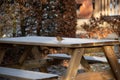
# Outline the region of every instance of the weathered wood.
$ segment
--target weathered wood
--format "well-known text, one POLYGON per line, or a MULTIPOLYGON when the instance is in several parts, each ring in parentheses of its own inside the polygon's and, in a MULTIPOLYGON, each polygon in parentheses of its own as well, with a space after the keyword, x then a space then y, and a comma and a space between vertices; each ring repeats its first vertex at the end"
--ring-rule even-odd
POLYGON ((32 47, 25 47, 25 50, 19 60, 19 64, 22 65, 27 58, 29 54, 31 51, 32 47))
POLYGON ((7 49, 0 49, 0 65, 2 63, 6 50, 7 49))
POLYGON ((98 15, 94 17, 100 17, 100 13, 104 16, 118 15, 120 15, 120 8, 119 10, 120 4, 120 0, 95 0, 95 4, 94 15, 98 15))
POLYGON ((0 76, 12 78, 14 78, 18 80, 18 79, 23 80, 39 80, 43 79, 56 78, 58 77, 58 75, 46 73, 37 72, 33 71, 23 70, 10 68, 0 67, 0 76))
POLYGON ((110 10, 110 0, 108 0, 108 4, 107 11, 108 11, 107 15, 110 15, 111 11, 110 10))
POLYGON ((73 54, 71 59, 70 62, 70 66, 68 68, 67 72, 65 76, 64 75, 62 80, 74 80, 76 76, 79 65, 82 57, 84 53, 84 48, 80 48, 82 49, 75 49, 73 50, 73 54))
POLYGON ((120 51, 120 44, 119 46, 119 53, 120 51))
POLYGON ((46 56, 54 59, 70 59, 71 57, 71 55, 64 54, 60 53, 61 54, 57 53, 59 54, 55 53, 57 54, 49 54, 46 56))
MULTIPOLYGON (((118 1, 119 3, 118 4, 118 8, 120 8, 120 4, 120 0, 118 1)), ((118 11, 118 15, 120 15, 120 9, 118 11)))
MULTIPOLYGON (((64 47, 73 49, 72 53, 71 51, 72 57, 70 61, 70 65, 69 66, 66 74, 63 78, 63 80, 70 80, 75 79, 77 72, 79 64, 84 52, 84 48, 92 47, 96 47, 100 46, 98 47, 107 46, 111 46, 119 44, 119 41, 117 40, 105 40, 101 39, 103 40, 93 39, 88 39, 72 38, 62 38, 64 39, 60 42, 59 43, 56 39, 56 37, 36 37, 30 36, 32 37, 25 37, 9 38, 0 38, 0 44, 14 44, 18 45, 31 46, 41 46, 56 47, 64 47)), ((118 65, 117 67, 115 66, 113 66, 112 59, 110 62, 111 62, 110 65, 111 63, 113 67, 111 68, 115 68, 113 70, 116 68, 117 68, 118 71, 118 65)), ((113 60, 113 61, 117 61, 117 58, 113 56, 115 60, 113 60)), ((24 59, 23 59, 19 62, 23 63, 24 59)), ((112 49, 112 53, 110 49, 110 53, 113 54, 113 50, 112 49)), ((111 57, 108 57, 109 58, 108 61, 109 59, 110 61, 111 57)), ((116 75, 117 76, 118 76, 117 72, 116 75)), ((25 51, 28 52, 30 51, 25 51)), ((120 78, 118 79, 119 80, 120 78)))
POLYGON ((35 48, 35 45, 32 49, 32 53, 35 59, 39 59, 38 60, 42 58, 42 57, 39 51, 37 45, 35 48))
POLYGON ((101 6, 101 0, 95 0, 95 4, 94 15, 95 17, 99 17, 100 16, 101 6))
POLYGON ((111 8, 111 15, 115 14, 114 13, 114 0, 111 0, 112 7, 111 8))
POLYGON ((112 46, 104 46, 103 48, 107 59, 111 67, 112 71, 113 71, 115 76, 117 80, 120 80, 120 67, 117 60, 117 57, 116 57, 113 49, 112 46))
MULTIPOLYGON (((107 63, 107 61, 105 57, 101 57, 93 56, 86 56, 84 55, 85 60, 92 62, 98 62, 107 63)), ((56 59, 70 59, 72 57, 70 55, 64 54, 49 54, 48 57, 56 59)), ((97 53, 96 52, 96 54, 97 54, 97 53)), ((119 61, 120 61, 120 60, 119 59, 119 61)))
MULTIPOLYGON (((43 63, 39 64, 41 63, 38 63, 34 62, 37 64, 29 65, 24 65, 24 67, 35 67, 35 65, 37 69, 38 67, 41 72, 47 72, 47 63, 45 67, 45 65, 40 65, 44 63, 44 60, 43 63)), ((42 57, 42 53, 40 53, 38 47, 36 46, 35 48, 35 45, 32 49, 32 53, 36 61, 37 60, 44 58, 42 57)))
POLYGON ((100 0, 102 1, 101 7, 102 13, 103 16, 105 12, 105 5, 104 0, 100 0))
MULTIPOLYGON (((48 57, 55 59, 59 59, 59 62, 62 58, 62 60, 65 59, 70 59, 72 57, 70 55, 64 54, 48 54, 48 57)), ((85 69, 87 71, 91 71, 90 67, 87 61, 86 62, 86 58, 83 58, 86 56, 82 57, 81 62, 80 62, 85 69)))
POLYGON ((88 71, 92 71, 92 69, 90 67, 89 62, 88 64, 87 59, 86 61, 84 57, 82 57, 81 62, 80 62, 87 72, 88 71))
POLYGON ((109 8, 108 4, 108 0, 105 0, 105 15, 108 15, 108 6, 109 8))
POLYGON ((40 37, 36 36, 32 36, 28 37, 21 37, 11 38, 7 38, 3 39, 5 38, 0 39, 0 44, 2 43, 6 44, 4 43, 9 44, 23 45, 32 46, 30 45, 39 46, 43 46, 58 47, 71 47, 71 48, 75 47, 73 48, 77 47, 75 48, 79 47, 77 48, 82 47, 88 47, 95 46, 93 47, 98 46, 96 47, 101 46, 108 45, 119 44, 119 41, 117 40, 111 40, 101 39, 103 40, 99 39, 100 40, 96 39, 98 40, 94 39, 87 39, 73 38, 62 38, 64 39, 60 42, 55 38, 57 37, 44 37, 38 36, 40 37))

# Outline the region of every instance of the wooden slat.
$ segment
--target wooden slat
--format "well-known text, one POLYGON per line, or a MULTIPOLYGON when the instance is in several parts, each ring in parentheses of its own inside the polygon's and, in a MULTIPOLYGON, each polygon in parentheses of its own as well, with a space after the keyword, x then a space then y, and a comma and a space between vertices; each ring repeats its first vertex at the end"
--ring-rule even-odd
POLYGON ((120 0, 119 0, 118 7, 119 12, 118 12, 120 16, 120 8, 119 10, 120 6, 120 0))
POLYGON ((119 0, 116 0, 117 2, 116 1, 117 5, 116 4, 117 12, 116 10, 117 14, 118 16, 119 14, 119 0))
MULTIPOLYGON (((93 56, 84 56, 85 60, 92 62, 98 62, 107 63, 107 61, 105 57, 101 57, 93 56)), ((70 55, 64 54, 49 54, 48 57, 56 59, 70 59, 72 57, 70 55)), ((97 53, 96 52, 96 54, 97 54, 97 53)))
POLYGON ((115 15, 118 15, 118 7, 117 9, 118 4, 118 2, 117 4, 118 0, 115 0, 115 15))
POLYGON ((93 47, 98 46, 111 45, 115 44, 119 44, 119 41, 117 40, 113 40, 101 39, 103 40, 99 39, 101 40, 95 39, 87 39, 73 38, 65 38, 65 36, 61 42, 60 42, 55 38, 57 37, 41 37, 35 36, 37 37, 33 36, 29 36, 31 37, 23 37, 9 38, 4 38, 0 39, 0 44, 4 43, 5 45, 5 43, 8 44, 24 45, 29 46, 33 45, 34 46, 43 46, 58 47, 69 47, 73 48, 73 47, 75 48, 76 47, 80 48, 78 47, 88 47, 95 46, 93 47))
POLYGON ((117 10, 117 6, 119 8, 120 6, 120 0, 119 1, 117 0, 95 0, 95 5, 94 16, 97 17, 101 12, 103 16, 104 15, 120 15, 120 9, 118 9, 117 10), (117 3, 118 1, 119 3, 117 3))
POLYGON ((102 0, 98 0, 99 2, 99 4, 100 8, 99 6, 100 10, 99 8, 100 12, 99 15, 102 14, 102 0))
POLYGON ((105 0, 101 0, 102 2, 101 6, 102 4, 102 9, 101 7, 102 11, 102 15, 106 14, 105 13, 105 0))
POLYGON ((23 80, 38 80, 52 78, 57 78, 58 76, 58 75, 46 73, 37 72, 25 70, 16 69, 10 68, 0 67, 0 76, 9 77, 10 78, 14 78, 18 80, 18 79, 23 80))
POLYGON ((108 5, 108 0, 105 0, 105 15, 108 15, 108 11, 107 11, 109 6, 108 5))
MULTIPOLYGON (((119 53, 120 55, 120 44, 118 49, 119 53)), ((119 62, 120 62, 120 61, 119 60, 119 62)))
POLYGON ((120 67, 117 60, 117 57, 116 57, 113 49, 112 46, 104 46, 103 49, 104 47, 104 51, 107 59, 111 67, 112 71, 113 71, 115 76, 117 80, 120 80, 120 67))
POLYGON ((98 0, 95 0, 95 2, 94 7, 95 5, 94 14, 95 18, 96 17, 99 10, 99 8, 98 3, 99 5, 98 0))
POLYGON ((108 11, 107 15, 110 15, 111 10, 110 9, 110 0, 108 0, 108 4, 107 11, 108 11))
POLYGON ((113 5, 114 1, 115 0, 111 0, 112 7, 111 10, 111 15, 115 14, 114 13, 114 3, 113 5))
POLYGON ((116 2, 115 4, 116 0, 114 0, 113 7, 113 15, 116 15, 116 2))
POLYGON ((95 0, 95 6, 94 15, 95 17, 99 17, 101 12, 101 0, 95 0))

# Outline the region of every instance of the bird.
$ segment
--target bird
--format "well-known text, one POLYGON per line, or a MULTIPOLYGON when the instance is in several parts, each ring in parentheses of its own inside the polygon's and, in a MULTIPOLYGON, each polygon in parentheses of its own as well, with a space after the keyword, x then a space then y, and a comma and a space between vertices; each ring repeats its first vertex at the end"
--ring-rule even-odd
POLYGON ((62 42, 60 41, 64 40, 62 37, 58 36, 56 36, 57 41, 62 42))

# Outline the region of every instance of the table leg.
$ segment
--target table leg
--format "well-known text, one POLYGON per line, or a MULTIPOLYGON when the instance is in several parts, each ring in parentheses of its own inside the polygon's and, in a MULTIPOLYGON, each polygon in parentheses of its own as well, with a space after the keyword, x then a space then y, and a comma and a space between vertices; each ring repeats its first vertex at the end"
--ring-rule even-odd
POLYGON ((25 47, 25 50, 19 60, 19 64, 22 65, 23 65, 24 62, 28 56, 28 55, 30 52, 32 48, 33 47, 25 47))
POLYGON ((108 61, 108 63, 109 63, 112 70, 113 71, 116 78, 116 80, 120 80, 120 67, 116 56, 112 47, 113 46, 105 46, 103 47, 104 49, 105 55, 108 61))
POLYGON ((65 76, 63 76, 62 80, 74 80, 76 76, 80 62, 82 57, 84 53, 84 48, 80 48, 82 49, 73 49, 73 53, 72 57, 70 61, 69 68, 68 66, 67 72, 65 76))
POLYGON ((41 59, 42 57, 42 56, 39 51, 38 47, 35 47, 35 45, 32 49, 32 53, 35 59, 41 59))
POLYGON ((120 44, 119 46, 119 53, 120 51, 120 44))
POLYGON ((88 71, 92 71, 92 69, 90 67, 89 62, 88 64, 87 60, 84 60, 86 59, 82 56, 81 62, 80 62, 87 72, 88 71))
POLYGON ((7 49, 0 49, 0 65, 2 63, 6 50, 7 49))
MULTIPOLYGON (((41 54, 37 46, 34 46, 32 49, 32 53, 36 61, 37 60, 43 59, 42 54, 42 52, 41 54)), ((44 65, 45 66, 40 66, 39 69, 41 72, 47 72, 47 63, 46 61, 46 66, 44 65)), ((37 65, 42 65, 40 63, 37 65)), ((36 67, 37 67, 37 66, 36 65, 36 67)))

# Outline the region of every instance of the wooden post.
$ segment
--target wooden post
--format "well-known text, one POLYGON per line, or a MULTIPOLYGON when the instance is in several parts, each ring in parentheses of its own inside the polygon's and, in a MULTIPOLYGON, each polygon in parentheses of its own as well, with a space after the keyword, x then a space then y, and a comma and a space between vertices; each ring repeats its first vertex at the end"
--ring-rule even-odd
POLYGON ((101 0, 102 2, 101 6, 102 4, 101 10, 102 8, 102 15, 106 14, 105 13, 105 2, 104 1, 106 0, 101 0))
POLYGON ((119 0, 118 7, 118 11, 119 9, 118 13, 120 16, 120 8, 119 10, 120 6, 120 0, 119 0))
POLYGON ((108 8, 108 0, 105 0, 105 15, 108 15, 108 10, 107 12, 108 8))
POLYGON ((71 57, 70 63, 68 68, 67 73, 65 76, 64 75, 62 80, 74 80, 76 76, 80 62, 82 57, 84 53, 84 48, 80 48, 82 49, 74 49, 73 52, 72 59, 71 57))
POLYGON ((42 57, 38 49, 38 47, 33 47, 32 50, 32 54, 33 54, 35 59, 38 60, 36 59, 41 59, 42 57))
POLYGON ((111 4, 112 6, 111 11, 111 15, 115 14, 114 13, 114 0, 111 0, 111 4))
POLYGON ((108 63, 109 63, 112 70, 116 78, 116 80, 120 80, 120 66, 119 66, 117 58, 112 47, 113 46, 105 46, 103 47, 104 49, 105 55, 108 61, 108 63))
MULTIPOLYGON (((39 60, 45 58, 42 56, 42 53, 41 54, 37 46, 35 46, 32 48, 32 53, 35 59, 35 60, 39 60)), ((36 68, 39 68, 40 72, 47 72, 47 66, 48 65, 46 61, 46 65, 43 66, 39 66, 41 64, 39 63, 39 65, 36 65, 36 68), (39 66, 39 67, 38 66, 39 66)))
POLYGON ((110 11, 111 13, 110 8, 110 0, 108 0, 108 5, 107 9, 108 13, 106 14, 110 16, 110 11))
POLYGON ((92 68, 91 70, 89 63, 84 59, 86 58, 82 57, 81 62, 80 62, 87 72, 88 71, 92 71, 92 68))
POLYGON ((100 9, 101 3, 100 5, 101 0, 95 0, 95 6, 94 13, 94 17, 99 17, 100 15, 100 11, 101 13, 100 9))
POLYGON ((22 66, 28 55, 31 51, 31 47, 25 47, 25 50, 19 60, 19 64, 22 66))
POLYGON ((118 14, 117 13, 117 7, 116 9, 117 5, 117 0, 114 0, 114 15, 118 14))
POLYGON ((117 16, 119 14, 118 11, 119 10, 118 5, 118 0, 115 0, 116 5, 115 6, 115 10, 117 16))
POLYGON ((0 65, 2 63, 6 50, 4 49, 0 49, 0 65))
POLYGON ((119 15, 119 6, 120 8, 119 4, 119 0, 116 0, 116 15, 119 15))

